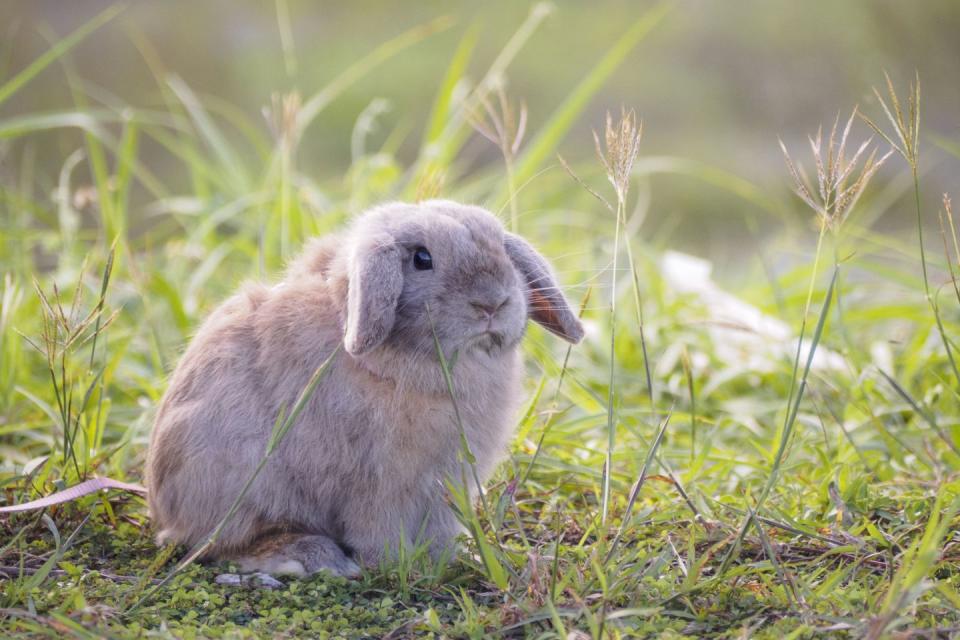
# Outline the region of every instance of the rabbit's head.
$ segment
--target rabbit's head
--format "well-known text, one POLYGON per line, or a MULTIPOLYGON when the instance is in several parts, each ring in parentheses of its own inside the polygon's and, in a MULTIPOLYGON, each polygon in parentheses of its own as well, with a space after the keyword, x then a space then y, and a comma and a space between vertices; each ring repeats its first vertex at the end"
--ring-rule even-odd
POLYGON ((446 201, 434 200, 415 204, 394 203, 378 207, 362 215, 353 225, 343 248, 346 257, 347 291, 344 344, 349 354, 360 355, 382 346, 399 351, 433 352, 435 334, 445 352, 479 350, 492 354, 514 347, 522 338, 528 317, 573 344, 583 337, 582 326, 564 298, 545 259, 526 240, 505 231, 496 217, 482 208, 446 201))

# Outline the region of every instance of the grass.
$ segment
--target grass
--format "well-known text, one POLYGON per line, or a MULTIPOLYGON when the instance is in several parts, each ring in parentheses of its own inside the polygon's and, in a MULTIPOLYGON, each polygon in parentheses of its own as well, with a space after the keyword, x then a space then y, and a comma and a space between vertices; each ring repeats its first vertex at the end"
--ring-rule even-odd
MULTIPOLYGON (((895 129, 891 135, 868 119, 882 140, 844 152, 857 118, 812 139, 816 184, 789 155, 783 181, 792 180, 801 198, 787 201, 724 169, 682 159, 644 158, 633 113, 608 123, 603 145, 554 164, 554 151, 613 69, 668 15, 664 3, 637 18, 542 124, 528 118, 521 95, 506 96, 504 78, 549 9, 538 4, 475 84, 464 85, 478 35, 468 26, 431 101, 417 158, 405 163, 394 151, 409 129, 372 137, 379 110, 359 113, 352 162, 339 180, 320 181, 298 164, 297 146, 322 127, 323 111, 366 73, 453 24, 438 19, 389 40, 302 101, 294 91, 276 97, 266 109, 268 125, 205 96, 162 65, 143 36, 134 36, 158 90, 159 106, 136 108, 87 87, 68 62, 69 50, 117 15, 111 9, 51 46, 48 54, 0 83, 0 102, 23 92, 38 73, 66 73, 75 105, 48 113, 0 114, 4 164, 17 169, 0 180, 0 485, 5 503, 19 503, 99 475, 139 481, 152 414, 178 353, 202 318, 244 278, 272 277, 307 237, 337 228, 354 210, 389 197, 434 195, 488 203, 554 260, 590 331, 583 345, 566 349, 535 327, 527 340, 529 399, 509 455, 476 504, 450 484, 450 502, 469 531, 459 556, 432 561, 420 543, 353 582, 320 574, 273 590, 221 585, 212 580, 223 568, 192 563, 188 549, 156 548, 142 497, 99 493, 49 510, 0 518, 0 627, 5 637, 250 637, 307 635, 325 637, 948 637, 960 632, 960 454, 960 393, 952 356, 960 327, 957 235, 949 198, 938 213, 944 252, 878 230, 872 225, 885 201, 872 195, 895 171, 883 142, 900 152, 916 194, 912 215, 928 239, 938 212, 922 208, 918 78, 902 111, 892 80, 877 108, 895 129), (757 275, 737 294, 792 329, 781 339, 723 315, 704 297, 681 289, 659 265, 664 246, 644 241, 643 221, 657 212, 630 188, 655 173, 705 182, 784 221, 805 201, 811 226, 784 228, 788 251, 817 248, 791 267, 771 269, 760 247, 744 247, 744 268, 757 275), (504 160, 467 171, 460 156, 473 124, 495 142, 504 160), (53 129, 73 134, 60 171, 47 175, 31 149, 53 129), (601 195, 609 180, 617 198, 611 204, 601 195)), ((287 70, 299 66, 285 1, 276 5, 287 70)), ((273 445, 291 421, 278 417, 273 445)), ((438 367, 456 366, 438 353, 438 367)))

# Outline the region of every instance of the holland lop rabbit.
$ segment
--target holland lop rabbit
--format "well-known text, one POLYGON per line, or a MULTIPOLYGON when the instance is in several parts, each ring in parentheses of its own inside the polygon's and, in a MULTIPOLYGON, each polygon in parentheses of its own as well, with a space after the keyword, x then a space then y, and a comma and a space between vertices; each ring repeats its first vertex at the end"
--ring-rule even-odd
POLYGON ((216 309, 199 330, 177 366, 156 416, 147 462, 150 513, 160 540, 195 545, 220 521, 263 456, 278 412, 292 407, 314 371, 343 343, 326 375, 206 557, 237 560, 242 570, 305 575, 324 569, 340 575, 357 575, 360 564, 375 565, 383 554, 423 533, 435 554, 450 546, 462 527, 445 501, 445 480, 460 480, 460 431, 436 351, 434 333, 452 366, 453 392, 480 480, 487 478, 505 451, 521 392, 521 355, 518 349, 528 317, 573 344, 583 337, 583 328, 563 296, 545 259, 523 239, 505 231, 495 216, 478 207, 437 200, 414 204, 390 203, 361 214, 346 232, 313 240, 277 286, 250 285, 216 309))

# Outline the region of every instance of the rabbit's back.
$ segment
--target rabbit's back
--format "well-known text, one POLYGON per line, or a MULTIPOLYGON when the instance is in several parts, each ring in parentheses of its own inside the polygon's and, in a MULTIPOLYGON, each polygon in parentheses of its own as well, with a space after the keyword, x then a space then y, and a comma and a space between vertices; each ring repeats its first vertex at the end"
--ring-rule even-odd
MULTIPOLYGON (((315 367, 333 351, 335 330, 322 328, 332 322, 335 312, 321 295, 304 296, 295 287, 250 285, 220 306, 201 327, 177 366, 156 417, 147 468, 151 515, 160 530, 160 538, 192 545, 212 529, 232 503, 264 453, 276 417, 281 408, 290 409, 315 367), (319 316, 314 330, 303 336, 304 317, 319 316)), ((222 537, 221 547, 227 548, 247 542, 263 522, 272 521, 271 505, 289 503, 288 485, 258 482, 222 537)), ((264 475, 275 475, 276 461, 271 461, 264 475)))

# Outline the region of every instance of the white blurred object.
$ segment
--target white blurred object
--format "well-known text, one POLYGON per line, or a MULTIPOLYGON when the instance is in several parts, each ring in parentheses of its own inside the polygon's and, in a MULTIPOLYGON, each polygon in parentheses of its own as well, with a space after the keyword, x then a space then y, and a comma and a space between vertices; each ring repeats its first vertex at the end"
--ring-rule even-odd
MULTIPOLYGON (((661 259, 662 276, 671 291, 695 296, 702 304, 705 315, 700 320, 705 326, 716 349, 716 357, 724 362, 736 363, 743 369, 759 372, 771 372, 785 361, 792 362, 796 354, 797 337, 787 324, 770 316, 718 287, 711 277, 712 265, 706 260, 675 251, 667 251, 661 259)), ((814 354, 812 370, 837 370, 846 368, 845 358, 820 344, 814 354)), ((810 340, 806 337, 801 348, 801 368, 809 355, 810 340)))

